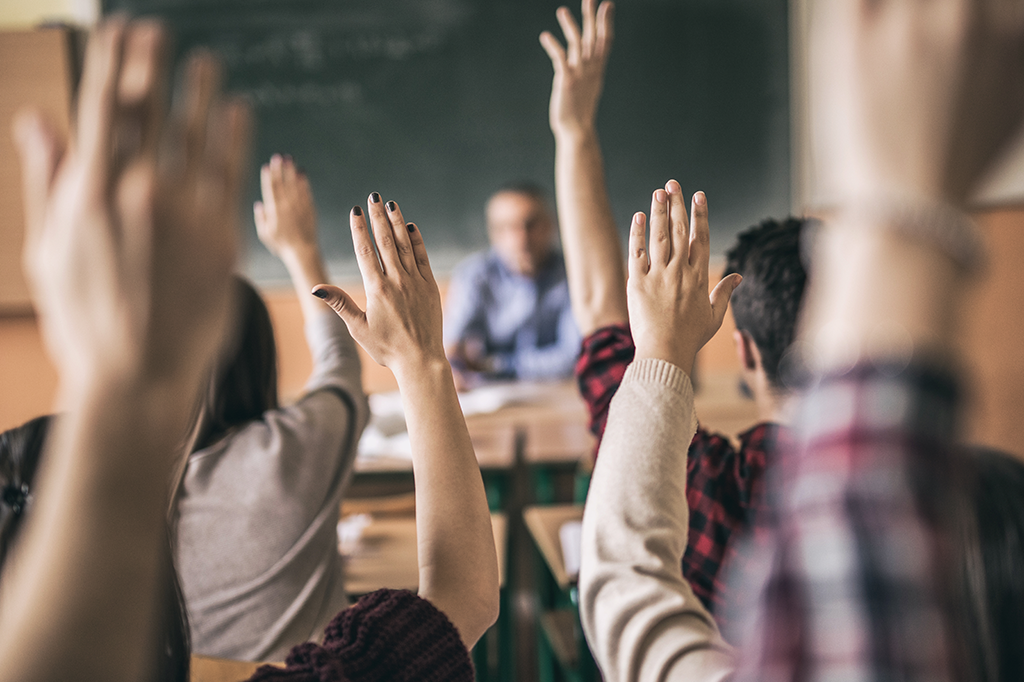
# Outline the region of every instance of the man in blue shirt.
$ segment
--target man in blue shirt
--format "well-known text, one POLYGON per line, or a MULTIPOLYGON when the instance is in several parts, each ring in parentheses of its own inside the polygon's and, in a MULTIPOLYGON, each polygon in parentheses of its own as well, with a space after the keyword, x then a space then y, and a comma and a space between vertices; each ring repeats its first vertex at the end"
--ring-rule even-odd
POLYGON ((471 385, 480 379, 557 379, 570 377, 579 351, 581 339, 572 315, 564 265, 561 254, 555 249, 556 225, 543 190, 535 185, 523 183, 505 186, 492 195, 487 204, 486 215, 491 249, 471 256, 459 264, 453 272, 446 302, 444 321, 444 338, 447 354, 463 386, 471 385))

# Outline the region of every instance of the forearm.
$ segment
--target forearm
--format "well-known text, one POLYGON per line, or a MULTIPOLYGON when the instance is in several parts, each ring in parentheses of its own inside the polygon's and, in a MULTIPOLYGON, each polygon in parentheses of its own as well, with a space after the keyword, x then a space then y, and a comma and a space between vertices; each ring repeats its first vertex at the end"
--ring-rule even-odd
POLYGON ((409 372, 396 371, 405 410, 409 436, 413 446, 420 595, 445 612, 459 630, 469 649, 498 616, 498 568, 488 507, 479 468, 457 397, 448 363, 439 359, 409 372))
POLYGON ((81 392, 50 437, 39 479, 36 507, 24 530, 22 542, 3 578, 0 619, 0 679, 22 680, 77 679, 137 680, 151 673, 161 576, 160 558, 174 457, 183 437, 196 384, 178 381, 171 385, 105 383, 81 392))
POLYGON ((607 192, 601 151, 596 131, 591 129, 555 132, 556 147, 555 170, 557 208, 573 310, 580 331, 584 336, 603 326, 627 322, 628 318, 626 301, 624 259, 607 192))
POLYGON ((720 638, 716 625, 681 575, 679 567, 688 537, 688 511, 685 492, 687 447, 695 428, 690 380, 678 367, 654 359, 632 364, 613 402, 584 513, 583 552, 580 577, 581 613, 584 630, 608 681, 669 679, 712 680, 728 676, 734 668, 730 650, 720 638))
POLYGON ((298 244, 282 250, 280 256, 287 269, 302 310, 303 316, 307 323, 315 316, 325 313, 326 309, 322 302, 311 296, 311 290, 316 284, 328 283, 328 276, 322 258, 319 247, 315 244, 298 244))

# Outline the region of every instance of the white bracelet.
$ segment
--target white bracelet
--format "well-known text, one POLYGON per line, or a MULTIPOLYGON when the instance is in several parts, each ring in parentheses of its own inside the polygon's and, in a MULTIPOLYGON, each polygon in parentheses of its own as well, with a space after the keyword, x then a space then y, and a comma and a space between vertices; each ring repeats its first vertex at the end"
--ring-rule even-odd
POLYGON ((975 222, 964 212, 948 204, 936 202, 906 200, 891 197, 848 204, 838 213, 838 222, 856 225, 860 228, 873 228, 890 231, 935 246, 951 259, 965 273, 972 274, 981 270, 987 265, 987 251, 983 237, 975 222))

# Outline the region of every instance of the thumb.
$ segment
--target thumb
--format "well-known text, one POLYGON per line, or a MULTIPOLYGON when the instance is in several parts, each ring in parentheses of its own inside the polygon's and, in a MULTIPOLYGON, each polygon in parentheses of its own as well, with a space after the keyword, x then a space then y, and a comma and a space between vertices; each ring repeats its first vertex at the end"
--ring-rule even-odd
POLYGON ((710 294, 710 299, 713 317, 716 331, 722 324, 732 294, 742 281, 742 276, 737 273, 734 273, 721 280, 710 294))
POLYGON ((327 303, 346 324, 353 337, 357 340, 362 337, 367 325, 366 315, 346 292, 337 286, 322 284, 318 284, 312 290, 312 294, 327 303))
POLYGON ((21 162, 22 170, 24 205, 27 233, 30 236, 38 234, 44 219, 46 204, 57 166, 63 152, 63 143, 38 110, 24 110, 17 114, 12 126, 13 137, 21 162))

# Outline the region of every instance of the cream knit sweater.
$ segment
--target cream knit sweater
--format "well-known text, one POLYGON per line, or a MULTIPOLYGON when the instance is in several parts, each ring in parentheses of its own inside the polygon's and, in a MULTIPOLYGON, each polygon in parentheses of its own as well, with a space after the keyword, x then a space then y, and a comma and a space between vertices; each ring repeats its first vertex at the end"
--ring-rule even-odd
POLYGON ((651 359, 631 363, 612 402, 584 513, 582 558, 579 582, 581 618, 587 639, 607 682, 683 680, 690 682, 708 682, 729 679, 735 667, 732 648, 722 639, 715 623, 682 576, 680 567, 688 536, 688 509, 685 496, 687 447, 697 429, 690 378, 674 364, 651 359))

